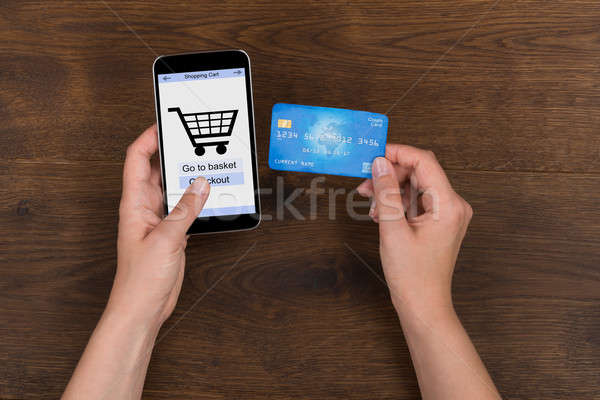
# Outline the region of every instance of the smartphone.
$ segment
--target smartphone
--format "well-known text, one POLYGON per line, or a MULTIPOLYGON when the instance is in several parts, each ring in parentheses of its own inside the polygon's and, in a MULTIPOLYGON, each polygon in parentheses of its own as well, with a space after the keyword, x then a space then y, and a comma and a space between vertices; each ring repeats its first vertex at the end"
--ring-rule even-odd
POLYGON ((220 232, 252 229, 259 225, 261 215, 259 193, 250 62, 248 55, 242 49, 160 56, 154 61, 153 72, 162 182, 164 197, 165 213, 171 212, 188 186, 199 176, 206 177, 211 187, 210 195, 203 209, 189 229, 188 234, 220 232))

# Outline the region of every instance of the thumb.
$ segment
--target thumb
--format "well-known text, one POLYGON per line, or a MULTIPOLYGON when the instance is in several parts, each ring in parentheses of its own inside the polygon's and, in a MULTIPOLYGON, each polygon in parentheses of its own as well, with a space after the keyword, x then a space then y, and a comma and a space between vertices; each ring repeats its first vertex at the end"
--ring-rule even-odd
POLYGON ((398 179, 394 168, 390 161, 383 157, 377 157, 374 162, 372 170, 373 180, 374 196, 377 209, 380 230, 380 234, 384 237, 401 233, 409 228, 405 217, 403 204, 398 179))
POLYGON ((200 213, 210 193, 210 186, 204 177, 198 177, 188 187, 181 198, 178 203, 165 219, 154 229, 153 234, 158 236, 171 238, 176 240, 185 238, 188 229, 200 213))

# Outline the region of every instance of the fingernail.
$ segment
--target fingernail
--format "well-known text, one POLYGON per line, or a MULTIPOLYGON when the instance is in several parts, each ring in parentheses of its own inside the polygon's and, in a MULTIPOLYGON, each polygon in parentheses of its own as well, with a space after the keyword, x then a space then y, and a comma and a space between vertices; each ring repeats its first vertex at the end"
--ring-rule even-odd
POLYGON ((205 195, 208 191, 208 184, 207 180, 203 177, 199 177, 194 180, 194 181, 190 186, 189 188, 190 192, 191 192, 197 195, 205 195))
POLYGON ((374 162, 373 165, 373 170, 372 172, 374 177, 380 177, 389 174, 389 162, 383 157, 377 157, 374 162))
POLYGON ((362 197, 366 197, 370 198, 373 196, 373 192, 370 190, 365 188, 361 188, 360 185, 356 190, 362 197))
POLYGON ((373 218, 375 213, 376 201, 373 199, 371 203, 370 208, 368 215, 372 218, 373 218))

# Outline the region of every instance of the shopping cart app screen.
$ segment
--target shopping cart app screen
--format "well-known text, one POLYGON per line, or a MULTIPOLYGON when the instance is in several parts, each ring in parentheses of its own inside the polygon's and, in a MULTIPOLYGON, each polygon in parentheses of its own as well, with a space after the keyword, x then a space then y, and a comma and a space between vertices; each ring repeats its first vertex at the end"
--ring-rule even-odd
POLYGON ((253 171, 245 75, 245 68, 234 68, 158 75, 162 137, 163 166, 165 173, 168 211, 170 212, 177 203, 188 186, 199 176, 205 177, 211 185, 211 193, 199 217, 234 215, 255 213, 253 171))

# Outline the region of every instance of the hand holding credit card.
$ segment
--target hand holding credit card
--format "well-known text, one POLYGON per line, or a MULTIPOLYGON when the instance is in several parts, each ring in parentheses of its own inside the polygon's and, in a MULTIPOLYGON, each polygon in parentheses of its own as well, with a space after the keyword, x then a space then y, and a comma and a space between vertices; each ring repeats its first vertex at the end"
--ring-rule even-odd
POLYGON ((305 172, 338 175, 365 178, 370 178, 372 161, 377 157, 385 156, 385 146, 387 137, 388 117, 382 114, 342 109, 277 103, 273 107, 272 114, 269 159, 269 166, 274 170, 305 172))

